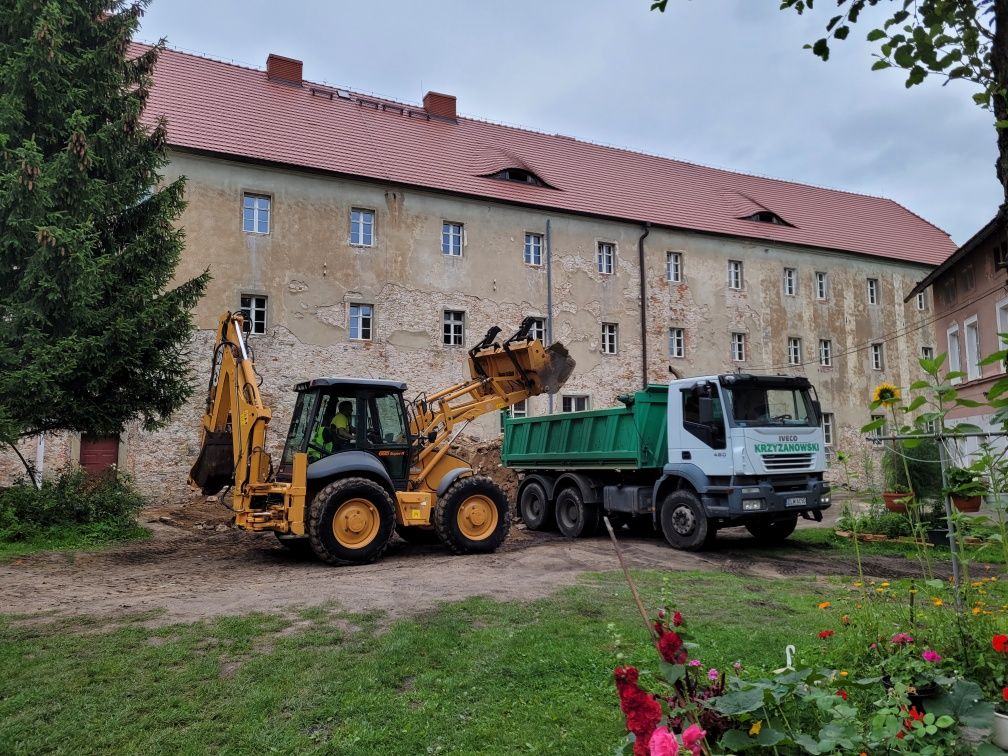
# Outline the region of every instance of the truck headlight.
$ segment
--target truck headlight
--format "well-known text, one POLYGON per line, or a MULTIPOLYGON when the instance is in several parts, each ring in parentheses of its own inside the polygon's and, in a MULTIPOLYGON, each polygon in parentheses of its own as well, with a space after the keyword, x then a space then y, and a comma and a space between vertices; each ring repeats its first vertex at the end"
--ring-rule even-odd
POLYGON ((761 493, 761 489, 758 487, 743 487, 741 490, 742 495, 758 495, 761 493))
POLYGON ((757 511, 764 508, 764 499, 753 499, 751 500, 742 501, 742 507, 744 511, 757 511))
POLYGON ((831 495, 827 494, 820 497, 820 503, 824 505, 829 505, 831 502, 831 495))

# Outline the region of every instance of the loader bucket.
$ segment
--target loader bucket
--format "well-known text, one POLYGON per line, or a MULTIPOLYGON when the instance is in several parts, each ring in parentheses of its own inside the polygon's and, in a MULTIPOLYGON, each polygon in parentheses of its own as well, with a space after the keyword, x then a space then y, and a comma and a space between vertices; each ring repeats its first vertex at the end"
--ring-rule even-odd
POLYGON ((199 487, 204 495, 213 495, 234 481, 233 443, 230 431, 216 432, 207 431, 204 435, 204 439, 198 456, 190 472, 189 479, 190 483, 199 487))
POLYGON ((540 340, 527 341, 507 342, 502 346, 496 344, 473 352, 470 361, 470 373, 475 378, 486 378, 496 386, 496 390, 487 386, 482 393, 506 393, 516 391, 527 391, 529 396, 555 392, 565 384, 576 364, 562 344, 556 343, 545 350, 540 340))

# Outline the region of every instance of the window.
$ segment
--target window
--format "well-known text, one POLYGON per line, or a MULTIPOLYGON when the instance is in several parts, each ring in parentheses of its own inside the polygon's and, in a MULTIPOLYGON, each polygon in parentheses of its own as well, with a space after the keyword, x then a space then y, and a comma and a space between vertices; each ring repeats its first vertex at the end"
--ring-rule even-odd
POLYGON ((735 260, 728 260, 728 288, 739 290, 743 288, 743 275, 742 262, 735 260))
POLYGON ((463 228, 463 224, 444 221, 442 228, 442 251, 444 255, 455 257, 461 257, 464 240, 463 228))
POLYGON ((354 208, 351 211, 350 234, 350 244, 361 246, 373 246, 374 240, 374 212, 370 210, 366 210, 354 208))
POLYGON ((922 346, 920 352, 921 350, 921 358, 930 360, 934 358, 934 347, 928 346, 922 346))
POLYGON ((870 437, 874 437, 872 442, 876 445, 882 445, 881 437, 886 435, 885 415, 881 414, 871 414, 871 422, 883 421, 881 425, 869 434, 870 437))
POLYGON ((800 365, 802 360, 801 353, 801 339, 794 337, 788 337, 788 363, 791 365, 800 365))
POLYGON ((978 363, 980 359, 979 346, 979 340, 977 316, 973 316, 964 322, 965 336, 966 366, 967 380, 973 380, 981 377, 982 370, 978 363))
POLYGON ((678 283, 682 282, 682 253, 678 252, 667 252, 667 281, 678 283))
POLYGON ((784 294, 788 296, 795 296, 797 292, 797 270, 794 268, 784 268, 783 282, 784 294))
POLYGON ((916 304, 917 310, 922 311, 926 309, 926 296, 925 292, 919 292, 916 296, 916 304))
POLYGON ((351 340, 363 340, 367 341, 372 339, 373 311, 373 306, 369 304, 351 304, 349 310, 349 335, 351 340))
POLYGON ((577 412, 589 410, 589 397, 586 395, 562 395, 562 412, 577 412))
POLYGON ((597 269, 600 274, 613 274, 614 268, 615 244, 604 242, 599 242, 597 252, 597 269))
POLYGON ((443 344, 451 346, 462 346, 464 343, 464 333, 465 315, 464 311, 445 310, 443 314, 443 344))
POLYGON ((974 269, 972 265, 967 265, 962 271, 961 275, 963 283, 963 287, 964 291, 969 291, 973 289, 975 285, 974 269))
POLYGON ((815 274, 816 290, 816 300, 826 300, 828 296, 828 281, 826 272, 817 271, 815 274))
POLYGON ((955 304, 957 297, 956 281, 954 276, 946 280, 943 287, 944 302, 947 307, 955 304))
POLYGON ((746 342, 746 335, 743 333, 731 333, 731 350, 732 360, 741 362, 745 360, 746 342))
POLYGON ((833 446, 834 440, 834 417, 833 413, 823 413, 822 418, 822 426, 824 437, 825 446, 833 446))
POLYGON ((528 416, 527 404, 527 400, 522 400, 509 407, 503 409, 500 413, 500 431, 503 432, 504 428, 504 421, 506 417, 517 418, 522 418, 528 416))
POLYGON ((488 176, 493 179, 509 181, 543 187, 548 185, 537 176, 529 171, 519 168, 504 169, 488 176))
POLYGON ((878 305, 878 280, 873 278, 867 278, 867 297, 869 305, 878 305))
POLYGON ((616 354, 618 343, 618 328, 617 324, 611 323, 602 323, 602 354, 616 354))
POLYGON ((830 339, 819 339, 819 360, 820 366, 827 367, 832 367, 832 343, 830 339))
MULTIPOLYGON (((1008 297, 997 302, 996 307, 996 325, 998 336, 998 349, 1004 349, 1008 344, 1005 337, 1001 334, 1008 334, 1008 297)), ((1000 371, 1005 372, 1007 365, 1004 363, 1000 363, 1000 371)))
POLYGON ((870 358, 871 368, 875 370, 883 370, 884 366, 883 357, 883 343, 872 343, 870 346, 870 358))
POLYGON ((533 339, 537 339, 544 342, 546 337, 545 330, 545 318, 534 318, 529 334, 533 339))
MULTIPOLYGON (((948 365, 950 372, 957 372, 961 371, 961 364, 958 326, 954 325, 947 329, 948 353, 948 365)), ((953 385, 961 382, 961 378, 952 378, 953 385)))
POLYGON ((240 308, 245 321, 250 324, 250 333, 257 334, 264 334, 266 330, 267 298, 266 296, 242 294, 240 298, 241 307, 240 308))
POLYGON ((270 218, 271 200, 270 196, 245 193, 243 197, 243 231, 250 233, 268 234, 270 227, 270 218))
POLYGON ((543 239, 542 235, 533 233, 526 233, 524 247, 524 262, 529 265, 538 266, 542 266, 542 247, 543 239))
POLYGON ((675 358, 684 358, 684 328, 669 328, 669 356, 675 358))

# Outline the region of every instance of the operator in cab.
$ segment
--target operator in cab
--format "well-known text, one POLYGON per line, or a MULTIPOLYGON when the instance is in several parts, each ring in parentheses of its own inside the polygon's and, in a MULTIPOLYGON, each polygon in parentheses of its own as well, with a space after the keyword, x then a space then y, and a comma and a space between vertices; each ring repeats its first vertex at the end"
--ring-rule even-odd
POLYGON ((320 424, 313 437, 309 450, 310 461, 314 461, 351 445, 354 438, 354 429, 351 423, 353 408, 353 403, 347 399, 339 402, 336 413, 332 417, 328 424, 324 423, 320 424))

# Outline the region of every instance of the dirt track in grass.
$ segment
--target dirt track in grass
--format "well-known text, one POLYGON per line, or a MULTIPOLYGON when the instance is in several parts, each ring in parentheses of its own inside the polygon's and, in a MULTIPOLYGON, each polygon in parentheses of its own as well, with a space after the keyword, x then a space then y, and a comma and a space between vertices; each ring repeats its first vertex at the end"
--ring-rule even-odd
MULTIPOLYGON (((45 553, 0 564, 0 612, 47 616, 92 615, 109 620, 120 614, 151 611, 157 614, 151 623, 189 622, 217 616, 330 604, 355 612, 378 610, 394 615, 419 613, 441 602, 483 595, 503 600, 539 598, 576 581, 582 573, 619 569, 609 538, 599 537, 570 541, 554 533, 535 533, 517 525, 497 554, 454 557, 438 546, 413 546, 396 538, 380 562, 361 566, 330 567, 286 551, 271 534, 245 534, 227 526, 228 513, 217 505, 195 501, 145 513, 145 519, 154 531, 152 539, 95 553, 45 553)), ((624 555, 631 568, 720 571, 771 578, 801 575, 854 575, 853 559, 792 541, 774 551, 759 549, 742 529, 721 531, 715 549, 698 554, 674 551, 659 537, 619 533, 624 555)), ((863 560, 866 574, 886 578, 915 575, 916 562, 899 557, 868 557, 863 560)))

